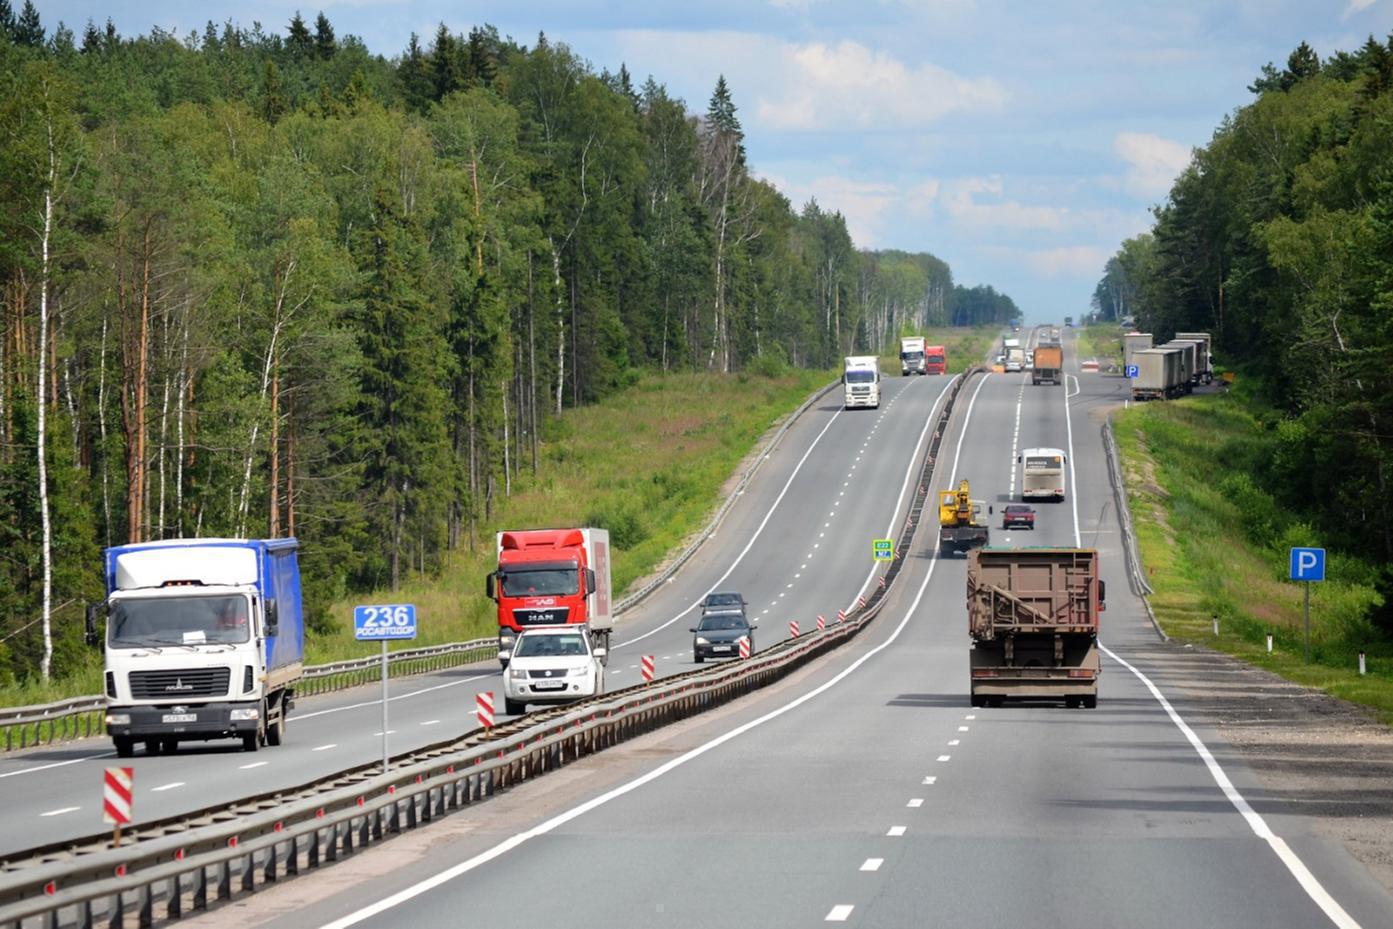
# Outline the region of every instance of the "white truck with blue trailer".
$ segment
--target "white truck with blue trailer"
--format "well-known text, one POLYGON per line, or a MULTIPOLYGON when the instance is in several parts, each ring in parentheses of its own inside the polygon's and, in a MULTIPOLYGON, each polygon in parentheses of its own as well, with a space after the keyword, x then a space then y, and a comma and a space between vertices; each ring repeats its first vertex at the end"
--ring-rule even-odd
POLYGON ((87 610, 87 641, 105 648, 106 727, 119 757, 129 757, 140 741, 148 754, 174 751, 180 741, 237 738, 248 751, 282 742, 295 686, 303 673, 304 627, 296 540, 192 539, 129 544, 105 550, 107 600, 87 610), (105 636, 100 635, 96 624, 105 607, 105 636))

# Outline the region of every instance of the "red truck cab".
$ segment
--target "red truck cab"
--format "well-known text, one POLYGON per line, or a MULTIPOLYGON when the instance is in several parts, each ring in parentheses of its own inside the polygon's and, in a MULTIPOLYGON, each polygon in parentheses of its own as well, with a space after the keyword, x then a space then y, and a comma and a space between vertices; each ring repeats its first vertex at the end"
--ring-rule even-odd
POLYGON ((931 375, 941 375, 946 374, 946 351, 943 345, 929 345, 924 348, 925 362, 925 373, 931 375))
POLYGON ((578 528, 504 531, 497 535, 498 567, 486 577, 486 594, 497 602, 499 659, 506 668, 517 636, 525 629, 540 626, 584 625, 590 630, 598 655, 606 658, 613 621, 610 582, 610 550, 607 530, 578 528))

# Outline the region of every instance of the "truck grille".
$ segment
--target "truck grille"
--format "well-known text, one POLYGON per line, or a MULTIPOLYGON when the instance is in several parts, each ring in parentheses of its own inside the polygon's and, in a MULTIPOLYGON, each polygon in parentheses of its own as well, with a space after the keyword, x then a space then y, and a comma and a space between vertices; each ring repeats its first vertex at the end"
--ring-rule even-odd
POLYGON ((555 607, 540 609, 515 609, 513 613, 515 623, 519 626, 534 626, 563 625, 567 623, 569 607, 555 607))
POLYGON ((131 697, 139 699, 213 697, 227 696, 230 682, 230 668, 225 667, 176 670, 144 671, 130 672, 131 697))

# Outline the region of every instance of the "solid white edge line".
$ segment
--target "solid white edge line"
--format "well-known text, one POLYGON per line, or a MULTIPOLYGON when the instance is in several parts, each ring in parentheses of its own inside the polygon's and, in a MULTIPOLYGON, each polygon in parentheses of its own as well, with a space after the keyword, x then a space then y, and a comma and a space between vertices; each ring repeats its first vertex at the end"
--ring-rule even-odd
MULTIPOLYGON (((924 579, 901 619, 884 642, 872 648, 826 682, 783 705, 676 757, 628 782, 590 799, 531 828, 518 833, 468 859, 336 920, 322 925, 321 929, 346 929, 416 897, 471 871, 503 855, 533 838, 545 835, 581 816, 637 789, 749 731, 791 711, 834 687, 896 641, 915 613, 924 597, 938 561, 929 559, 924 579)), ((973 406, 969 404, 955 455, 954 468, 961 452, 973 406)), ((845 908, 848 914, 851 907, 838 906, 834 911, 845 908)))
MULTIPOLYGON (((1329 893, 1285 841, 1274 833, 1260 814, 1255 811, 1237 789, 1204 743, 1152 681, 1142 672, 1100 642, 1099 647, 1104 653, 1138 678, 1164 710, 1172 722, 1183 734, 1204 763, 1214 781, 1231 804, 1247 823, 1254 834, 1265 841, 1302 888, 1333 924, 1341 929, 1361 929, 1360 924, 1349 915, 1329 893)), ((1077 483, 1072 436, 1070 397, 1066 374, 1065 407, 1070 460, 1071 494, 1074 501, 1074 524, 1075 546, 1082 547, 1077 508, 1077 483)), ((1082 392, 1078 377, 1073 377, 1077 388, 1074 395, 1082 392)))
POLYGON ((12 777, 24 774, 30 774, 92 760, 116 757, 115 751, 50 763, 8 772, 0 773, 0 779, 12 777))

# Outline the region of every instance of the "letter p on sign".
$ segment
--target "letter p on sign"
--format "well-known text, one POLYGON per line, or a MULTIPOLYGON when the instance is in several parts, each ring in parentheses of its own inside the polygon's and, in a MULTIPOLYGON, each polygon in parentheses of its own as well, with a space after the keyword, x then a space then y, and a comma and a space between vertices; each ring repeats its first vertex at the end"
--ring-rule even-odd
POLYGON ((1294 581, 1323 581, 1325 574, 1325 550, 1320 548, 1307 548, 1295 547, 1290 550, 1290 579, 1294 581))

